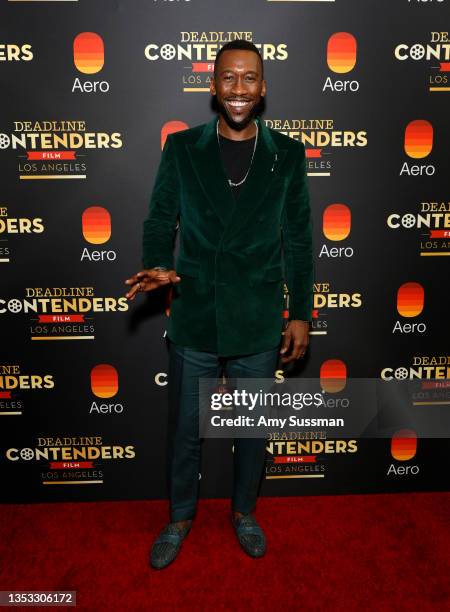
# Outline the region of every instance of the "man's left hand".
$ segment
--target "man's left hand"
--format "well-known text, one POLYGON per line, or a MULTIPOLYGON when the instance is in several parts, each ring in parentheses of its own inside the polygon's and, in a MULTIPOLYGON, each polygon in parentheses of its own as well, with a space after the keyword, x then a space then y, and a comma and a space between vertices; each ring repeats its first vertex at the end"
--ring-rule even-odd
POLYGON ((309 343, 309 321, 291 320, 288 324, 284 333, 282 347, 279 354, 287 353, 290 349, 290 353, 280 359, 285 363, 298 359, 304 356, 309 343))

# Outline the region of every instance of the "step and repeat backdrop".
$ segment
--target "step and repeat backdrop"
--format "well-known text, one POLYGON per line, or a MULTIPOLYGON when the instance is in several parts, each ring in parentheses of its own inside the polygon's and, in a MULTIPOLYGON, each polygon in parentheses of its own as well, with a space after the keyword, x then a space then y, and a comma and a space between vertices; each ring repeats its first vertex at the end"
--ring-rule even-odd
MULTIPOLYGON (((0 462, 3 502, 165 498, 165 464, 168 370, 166 327, 171 295, 162 290, 127 302, 125 280, 141 269, 142 230, 166 134, 205 123, 214 115, 209 88, 216 52, 226 42, 239 37, 256 43, 264 59, 267 94, 263 119, 268 126, 305 143, 313 219, 316 281, 308 358, 288 369, 279 364, 276 377, 325 377, 430 381, 419 408, 434 418, 450 410, 446 380, 449 376, 447 283, 450 248, 450 122, 450 1, 266 0, 65 0, 51 2, 0 0, 0 66, 2 101, 0 120, 0 160, 2 171, 0 202, 0 329, 0 462)), ((283 440, 269 435, 262 495, 298 495, 435 490, 447 490, 450 484, 444 467, 450 446, 446 437, 422 438, 405 418, 383 439, 330 439, 322 428, 294 429, 283 440)), ((228 497, 232 481, 232 440, 204 440, 200 491, 203 497, 228 497)))

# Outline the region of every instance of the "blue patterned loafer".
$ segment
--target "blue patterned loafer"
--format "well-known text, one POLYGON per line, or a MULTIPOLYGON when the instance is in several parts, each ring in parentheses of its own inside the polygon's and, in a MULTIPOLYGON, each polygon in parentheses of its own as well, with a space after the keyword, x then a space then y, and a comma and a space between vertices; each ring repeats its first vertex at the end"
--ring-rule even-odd
POLYGON ((184 528, 181 528, 174 523, 168 523, 162 530, 152 546, 150 560, 150 565, 156 569, 162 569, 171 563, 176 557, 181 547, 182 542, 189 532, 191 528, 192 522, 190 522, 188 526, 184 528))
POLYGON ((231 519, 238 539, 242 547, 247 554, 253 557, 260 557, 264 555, 266 548, 266 539, 263 531, 256 521, 255 517, 250 514, 246 514, 241 517, 236 519, 232 513, 231 519))

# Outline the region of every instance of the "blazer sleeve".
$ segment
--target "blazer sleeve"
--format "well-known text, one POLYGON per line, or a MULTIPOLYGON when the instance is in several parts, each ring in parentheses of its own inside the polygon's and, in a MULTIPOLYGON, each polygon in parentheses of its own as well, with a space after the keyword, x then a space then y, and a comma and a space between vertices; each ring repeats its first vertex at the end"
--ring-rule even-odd
POLYGON ((296 320, 312 321, 314 271, 312 233, 312 224, 308 180, 306 166, 305 144, 301 143, 297 160, 286 196, 282 217, 282 226, 283 246, 285 265, 285 274, 289 295, 289 320, 296 320))
POLYGON ((179 213, 180 201, 179 178, 176 163, 174 147, 171 133, 166 139, 150 200, 148 214, 143 224, 142 251, 142 265, 146 269, 158 266, 174 269, 174 259, 173 252, 176 229, 177 217, 179 213))

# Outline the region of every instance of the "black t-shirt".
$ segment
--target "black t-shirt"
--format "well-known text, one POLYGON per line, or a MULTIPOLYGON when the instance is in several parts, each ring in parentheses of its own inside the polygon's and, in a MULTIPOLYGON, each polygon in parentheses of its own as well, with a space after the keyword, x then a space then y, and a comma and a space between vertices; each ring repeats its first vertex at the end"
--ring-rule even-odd
MULTIPOLYGON (((251 138, 243 140, 233 140, 225 137, 219 134, 219 141, 221 154, 226 176, 234 182, 238 182, 242 180, 249 168, 255 144, 256 135, 251 138)), ((234 197, 237 200, 241 188, 245 185, 245 182, 238 186, 230 186, 234 197)))

